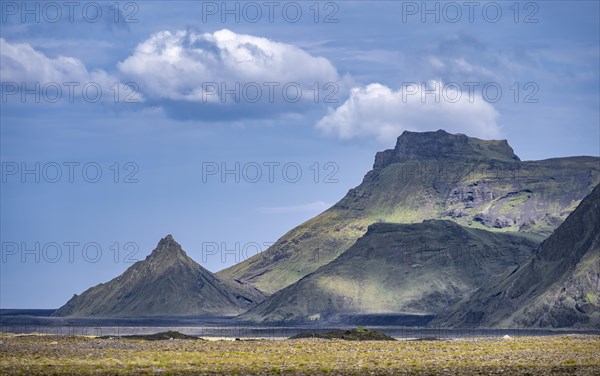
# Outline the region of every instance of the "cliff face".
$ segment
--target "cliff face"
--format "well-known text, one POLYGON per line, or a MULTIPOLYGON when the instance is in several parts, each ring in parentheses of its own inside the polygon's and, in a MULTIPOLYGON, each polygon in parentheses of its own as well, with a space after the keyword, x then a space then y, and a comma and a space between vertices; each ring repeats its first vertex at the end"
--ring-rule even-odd
POLYGON ((221 276, 245 281, 266 292, 273 293, 295 282, 332 261, 364 235, 370 225, 379 222, 416 223, 430 219, 449 220, 463 226, 498 231, 521 232, 537 236, 540 241, 551 233, 600 181, 600 158, 592 157, 559 158, 540 161, 520 161, 506 141, 488 141, 439 131, 421 133, 405 132, 399 137, 395 148, 377 154, 373 170, 368 172, 359 186, 349 190, 345 197, 329 209, 285 234, 265 252, 219 272, 221 276))
POLYGON ((510 275, 498 278, 492 283, 483 286, 469 299, 459 304, 444 324, 449 325, 487 326, 494 325, 504 326, 551 327, 585 327, 600 328, 600 186, 597 186, 555 231, 551 236, 542 243, 531 260, 510 275))
POLYGON ((146 259, 135 263, 121 275, 110 281, 91 288, 80 295, 76 295, 54 313, 54 316, 70 316, 87 317, 91 316, 108 317, 179 316, 236 315, 257 304, 264 299, 263 294, 251 286, 218 277, 195 262, 189 257, 170 234, 159 241, 158 245, 146 259))
POLYGON ((421 133, 405 131, 397 140, 395 148, 376 153, 373 169, 383 169, 391 164, 415 160, 435 160, 444 159, 448 160, 477 159, 498 160, 508 162, 520 161, 506 140, 482 140, 468 137, 462 134, 450 134, 442 130, 421 133))

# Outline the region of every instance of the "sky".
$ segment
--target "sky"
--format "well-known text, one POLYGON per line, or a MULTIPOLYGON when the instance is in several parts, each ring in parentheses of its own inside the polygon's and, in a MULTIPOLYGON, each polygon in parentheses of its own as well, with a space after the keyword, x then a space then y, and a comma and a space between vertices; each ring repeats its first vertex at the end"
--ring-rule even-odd
POLYGON ((598 1, 451 2, 373 1, 164 1, 26 2, 2 0, 0 16, 0 157, 2 168, 0 199, 0 308, 58 308, 74 294, 116 277, 137 260, 143 260, 163 237, 171 233, 193 259, 214 273, 264 250, 286 232, 328 208, 359 183, 372 166, 376 151, 392 148, 402 131, 434 131, 439 129, 485 139, 506 139, 523 161, 578 155, 600 156, 600 10, 598 1))

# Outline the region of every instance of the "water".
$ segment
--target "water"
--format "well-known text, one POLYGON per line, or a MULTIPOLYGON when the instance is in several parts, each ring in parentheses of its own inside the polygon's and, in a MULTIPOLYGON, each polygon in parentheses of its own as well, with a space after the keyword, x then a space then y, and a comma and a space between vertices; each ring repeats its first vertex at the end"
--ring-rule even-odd
MULTIPOLYGON (((121 318, 65 318, 49 317, 53 310, 0 310, 0 333, 29 334, 109 336, 152 334, 171 330, 208 339, 283 339, 302 333, 322 333, 340 329, 351 329, 356 326, 325 323, 294 325, 267 324, 261 325, 239 322, 232 318, 222 317, 193 317, 121 318)), ((418 326, 383 325, 363 325, 366 327, 380 331, 396 339, 446 339, 496 337, 507 335, 512 337, 575 334, 591 334, 600 335, 600 330, 558 330, 511 328, 494 329, 478 328, 442 328, 418 326)))

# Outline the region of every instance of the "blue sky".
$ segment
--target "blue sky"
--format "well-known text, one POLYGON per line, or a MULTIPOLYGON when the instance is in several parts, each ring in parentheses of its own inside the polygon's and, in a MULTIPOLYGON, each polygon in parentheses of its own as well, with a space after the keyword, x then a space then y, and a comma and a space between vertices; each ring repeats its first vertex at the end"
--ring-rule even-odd
POLYGON ((362 180, 377 151, 392 147, 402 130, 422 131, 444 129, 482 138, 507 139, 522 160, 575 155, 600 155, 599 66, 599 3, 595 1, 487 2, 476 2, 471 10, 461 2, 416 2, 273 2, 272 9, 263 2, 223 2, 159 1, 129 2, 76 2, 73 9, 52 3, 2 1, 1 38, 1 218, 0 308, 54 308, 89 287, 117 276, 136 259, 143 259, 166 234, 172 233, 189 255, 213 272, 266 248, 288 230, 326 209, 362 180))

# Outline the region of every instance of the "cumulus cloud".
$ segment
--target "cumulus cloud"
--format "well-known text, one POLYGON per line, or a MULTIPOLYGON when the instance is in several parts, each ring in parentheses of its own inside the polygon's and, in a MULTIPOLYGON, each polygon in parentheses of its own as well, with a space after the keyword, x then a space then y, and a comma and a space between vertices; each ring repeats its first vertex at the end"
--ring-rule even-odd
POLYGON ((22 81, 51 82, 55 82, 89 77, 89 73, 82 62, 74 58, 61 56, 53 59, 49 58, 42 53, 37 51, 30 45, 26 43, 11 44, 4 39, 0 37, 0 55, 2 63, 0 69, 3 81, 22 81))
POLYGON ((75 95, 82 93, 82 87, 88 84, 98 84, 102 92, 101 99, 114 100, 117 89, 116 84, 121 92, 116 100, 120 100, 121 94, 127 93, 129 99, 139 101, 143 100, 142 96, 137 92, 126 86, 113 76, 102 70, 89 71, 83 62, 73 57, 61 56, 50 58, 27 43, 9 43, 4 38, 0 38, 0 73, 4 87, 10 83, 20 87, 23 83, 28 91, 38 83, 40 88, 50 84, 57 84, 67 95, 70 84, 75 95), (74 82, 79 86, 74 86, 74 82))
POLYGON ((360 137, 373 137, 382 142, 389 142, 405 130, 414 131, 430 131, 442 128, 451 132, 458 132, 482 138, 497 138, 500 132, 497 122, 499 114, 493 106, 476 93, 470 96, 468 91, 450 86, 438 81, 432 81, 425 85, 406 85, 395 91, 386 86, 376 83, 352 89, 349 98, 337 108, 330 108, 327 115, 317 122, 316 127, 325 133, 344 139, 360 137), (438 88, 439 100, 429 91, 438 88))
MULTIPOLYGON (((262 84, 275 82, 284 85, 288 83, 297 83, 305 90, 316 82, 323 84, 338 81, 337 71, 327 59, 313 56, 294 45, 276 42, 265 38, 235 33, 226 29, 210 33, 199 34, 192 31, 163 31, 156 33, 137 46, 133 54, 118 64, 119 71, 140 85, 143 93, 153 98, 197 102, 212 102, 219 101, 222 91, 220 85, 226 83, 225 89, 233 89, 236 82, 241 84, 258 83, 266 96, 270 88, 262 84), (218 93, 214 94, 212 83, 217 83, 219 87, 218 93)), ((312 100, 313 97, 305 92, 301 99, 312 100)))

